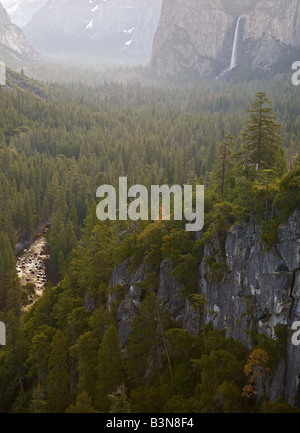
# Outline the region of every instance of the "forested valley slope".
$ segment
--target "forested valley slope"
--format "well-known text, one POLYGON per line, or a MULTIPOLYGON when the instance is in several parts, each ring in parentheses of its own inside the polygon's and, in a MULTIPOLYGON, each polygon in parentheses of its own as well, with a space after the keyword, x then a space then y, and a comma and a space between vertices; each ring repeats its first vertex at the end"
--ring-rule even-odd
POLYGON ((146 84, 142 81, 105 81, 101 84, 46 84, 9 70, 6 86, 0 87, 0 317, 7 327, 7 345, 0 347, 0 412, 111 412, 115 413, 164 412, 297 412, 299 404, 299 349, 291 344, 291 326, 299 314, 300 161, 299 157, 300 123, 300 94, 289 80, 239 82, 203 82, 175 87, 171 84, 146 84), (127 176, 129 185, 205 184, 205 225, 201 232, 187 233, 184 221, 99 221, 96 216, 96 188, 104 184, 117 186, 119 176, 127 176), (33 306, 29 306, 28 287, 21 287, 16 271, 15 248, 18 240, 31 238, 38 225, 51 219, 47 240, 51 256, 48 279, 43 295, 33 306))

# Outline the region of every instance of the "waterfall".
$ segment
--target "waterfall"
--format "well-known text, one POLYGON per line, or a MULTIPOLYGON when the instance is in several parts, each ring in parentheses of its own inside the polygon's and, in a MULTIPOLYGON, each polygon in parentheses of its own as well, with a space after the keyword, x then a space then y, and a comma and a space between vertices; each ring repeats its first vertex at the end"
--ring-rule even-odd
POLYGON ((229 72, 234 69, 237 65, 238 44, 239 27, 240 25, 241 16, 240 16, 237 21, 234 38, 232 52, 230 66, 229 68, 222 72, 221 76, 222 76, 226 73, 229 72))
POLYGON ((241 17, 239 17, 237 22, 234 39, 232 54, 230 67, 229 70, 230 70, 234 69, 237 65, 237 51, 238 46, 237 41, 238 43, 239 26, 241 17))

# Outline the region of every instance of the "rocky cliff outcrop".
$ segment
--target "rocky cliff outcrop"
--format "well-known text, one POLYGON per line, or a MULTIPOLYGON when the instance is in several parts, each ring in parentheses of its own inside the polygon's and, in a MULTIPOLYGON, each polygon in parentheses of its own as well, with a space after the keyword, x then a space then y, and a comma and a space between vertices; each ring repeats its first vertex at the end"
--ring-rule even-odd
MULTIPOLYGON (((227 336, 231 336, 251 348, 250 331, 262 332, 273 338, 276 324, 284 325, 290 330, 292 324, 300 319, 300 213, 295 213, 289 220, 287 224, 279 229, 277 245, 266 251, 260 241, 260 229, 250 224, 240 224, 232 228, 226 239, 226 262, 228 271, 221 281, 212 278, 207 260, 213 253, 213 247, 207 244, 199 268, 199 292, 205 296, 208 302, 204 314, 205 323, 212 322, 217 329, 225 331, 227 336)), ((158 295, 171 315, 180 325, 193 333, 198 333, 200 324, 199 314, 191 309, 189 301, 183 297, 173 276, 171 264, 167 261, 163 261, 160 266, 158 295)), ((119 329, 122 346, 125 345, 131 322, 141 300, 141 290, 135 285, 146 277, 144 266, 132 277, 129 273, 129 259, 116 268, 112 276, 111 285, 119 284, 126 289, 126 296, 121 302, 118 312, 119 329)), ((274 374, 268 392, 272 400, 283 398, 293 405, 299 390, 300 370, 300 347, 293 346, 290 336, 287 343, 285 359, 280 362, 274 374)))
MULTIPOLYGON (((151 67, 157 77, 179 74, 185 74, 189 72, 203 76, 217 76, 230 67, 230 63, 238 18, 241 17, 240 24, 237 35, 237 64, 255 68, 269 69, 284 58, 286 49, 293 49, 297 53, 300 47, 300 2, 296 0, 249 0, 242 2, 219 0, 163 0, 161 19, 154 41, 151 63, 151 67)), ((285 68, 290 69, 290 63, 285 68)))
MULTIPOLYGON (((121 345, 121 347, 124 347, 127 341, 127 337, 129 332, 133 316, 137 313, 139 304, 141 303, 142 293, 137 284, 146 278, 146 270, 143 265, 134 275, 130 275, 129 269, 130 261, 128 258, 125 262, 119 265, 115 268, 111 278, 110 285, 112 287, 119 285, 126 289, 127 293, 124 299, 120 303, 118 310, 117 317, 119 321, 119 334, 121 345)), ((110 294, 108 302, 109 308, 115 300, 115 294, 110 294)))
MULTIPOLYGON (((300 214, 295 213, 289 220, 288 224, 279 229, 277 245, 266 251, 260 241, 260 232, 255 226, 247 225, 240 225, 236 227, 228 234, 226 242, 226 260, 228 268, 228 275, 220 282, 208 281, 207 277, 209 269, 204 260, 212 254, 208 245, 205 250, 205 256, 200 266, 199 290, 209 301, 206 310, 206 322, 212 321, 218 329, 225 329, 226 333, 250 347, 249 331, 253 330, 266 333, 273 338, 276 324, 286 325, 291 330, 291 324, 300 319, 300 214)), ((292 345, 289 337, 286 350, 286 358, 278 367, 269 391, 270 397, 274 400, 282 397, 293 405, 295 396, 298 392, 300 368, 300 349, 292 345)))
POLYGON ((11 21, 7 13, 0 3, 0 60, 2 57, 3 60, 11 58, 19 60, 37 60, 40 58, 40 54, 36 50, 28 41, 23 32, 19 27, 11 23, 11 21))

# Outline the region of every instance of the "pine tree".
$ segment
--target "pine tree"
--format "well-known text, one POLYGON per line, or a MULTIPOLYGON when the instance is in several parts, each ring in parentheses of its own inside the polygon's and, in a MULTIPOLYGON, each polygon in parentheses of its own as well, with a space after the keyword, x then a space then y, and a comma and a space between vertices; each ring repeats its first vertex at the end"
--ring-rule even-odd
POLYGON ((217 160, 214 166, 212 177, 215 181, 218 188, 218 192, 222 195, 224 194, 225 188, 227 181, 227 175, 229 171, 233 166, 233 148, 235 144, 234 142, 234 138, 231 134, 227 134, 225 138, 221 143, 218 149, 217 154, 217 160))
POLYGON ((77 395, 76 403, 75 407, 74 405, 69 406, 69 407, 65 412, 70 414, 73 413, 81 414, 90 413, 98 413, 93 409, 92 404, 92 400, 86 392, 83 392, 77 395))
POLYGON ((275 164, 278 163, 278 155, 280 151, 280 147, 282 142, 281 138, 279 134, 281 126, 277 123, 277 119, 271 106, 271 103, 264 92, 258 92, 256 95, 256 99, 248 113, 250 114, 250 118, 247 123, 242 135, 250 164, 256 168, 256 170, 274 168, 275 164))
POLYGON ((32 399, 30 405, 30 412, 33 413, 47 413, 47 403, 45 399, 45 395, 43 387, 42 387, 39 383, 34 391, 33 390, 32 399))
POLYGON ((5 308, 7 301, 7 296, 10 289, 14 289, 18 286, 14 253, 13 252, 8 235, 5 233, 0 233, 0 308, 2 311, 6 309, 5 308))
POLYGON ((78 380, 77 391, 78 393, 85 392, 94 400, 95 394, 95 377, 97 377, 97 360, 98 348, 99 346, 97 340, 92 332, 86 332, 81 335, 77 342, 71 349, 71 355, 77 358, 78 362, 77 361, 78 367, 77 367, 79 376, 78 380))
POLYGON ((47 399, 49 411, 52 413, 61 413, 65 411, 70 402, 69 378, 68 375, 67 350, 66 341, 64 336, 61 331, 57 331, 53 339, 51 349, 49 360, 49 372, 46 383, 47 389, 47 399))
POLYGON ((97 388, 96 403, 98 408, 102 411, 108 411, 111 402, 108 396, 117 390, 117 388, 123 384, 125 379, 122 364, 121 352, 119 346, 119 342, 118 331, 114 326, 110 326, 105 332, 99 353, 98 372, 99 376, 97 384, 97 388))
POLYGON ((158 377, 162 368, 161 359, 161 354, 165 352, 170 375, 170 383, 173 389, 175 388, 173 373, 170 363, 169 356, 164 333, 171 325, 171 319, 162 302, 153 292, 139 305, 139 314, 134 316, 128 341, 127 358, 126 362, 128 374, 131 380, 138 385, 149 383, 153 377, 158 377))

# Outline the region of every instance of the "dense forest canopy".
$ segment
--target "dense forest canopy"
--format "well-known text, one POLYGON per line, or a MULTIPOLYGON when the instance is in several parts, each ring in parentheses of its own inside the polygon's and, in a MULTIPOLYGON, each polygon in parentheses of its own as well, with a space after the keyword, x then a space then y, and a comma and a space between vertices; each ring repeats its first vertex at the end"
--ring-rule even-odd
POLYGON ((266 80, 204 82, 179 85, 152 83, 146 78, 139 80, 137 75, 131 81, 89 79, 60 83, 44 84, 9 70, 7 86, 0 89, 0 320, 6 323, 8 345, 0 348, 0 412, 181 412, 298 411, 284 403, 256 402, 256 391, 251 379, 254 368, 259 368, 261 383, 281 358, 285 332, 279 325, 275 341, 259 335, 251 350, 202 322, 200 335, 191 335, 173 320, 156 294, 158 270, 162 259, 170 260, 183 297, 188 297, 201 318, 205 297, 197 292, 196 271, 206 242, 214 242, 218 247, 211 264, 213 278, 221 279, 226 272, 224 245, 227 230, 240 220, 253 222, 262 228, 261 242, 267 249, 275 243, 277 230, 300 205, 300 161, 299 157, 300 123, 300 91, 285 78, 270 82, 266 80), (184 222, 99 222, 96 217, 96 188, 106 183, 116 187, 120 176, 127 176, 129 184, 139 183, 148 187, 153 184, 204 184, 206 190, 205 225, 202 239, 184 231, 184 222), (49 281, 41 299, 28 309, 28 293, 20 285, 15 266, 16 242, 33 236, 38 225, 48 219, 52 220, 47 239, 51 253, 49 281), (143 299, 134 318, 126 347, 119 348, 117 309, 124 294, 121 287, 109 287, 113 267, 129 257, 132 272, 145 264, 148 278, 142 284, 143 299), (93 308, 86 308, 86 296, 93 300, 93 308))

